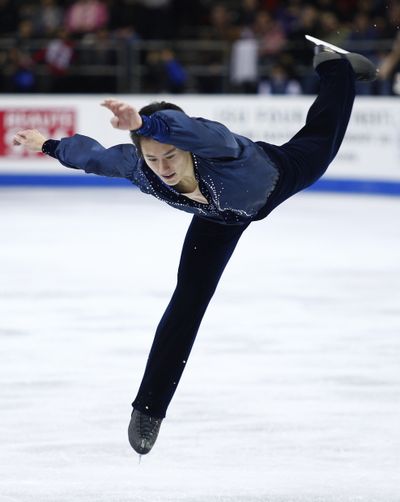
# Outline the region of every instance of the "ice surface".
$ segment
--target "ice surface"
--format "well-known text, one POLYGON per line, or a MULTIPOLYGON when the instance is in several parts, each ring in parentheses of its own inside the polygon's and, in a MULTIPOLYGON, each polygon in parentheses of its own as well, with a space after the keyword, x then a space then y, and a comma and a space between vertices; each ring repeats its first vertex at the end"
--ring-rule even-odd
POLYGON ((285 502, 400 502, 400 283, 400 199, 302 194, 278 208, 267 220, 253 224, 243 236, 205 318, 190 360, 153 451, 140 462, 126 441, 131 401, 136 393, 155 328, 173 289, 181 243, 191 218, 133 190, 34 190, 2 189, 0 193, 0 502, 7 502, 285 502))

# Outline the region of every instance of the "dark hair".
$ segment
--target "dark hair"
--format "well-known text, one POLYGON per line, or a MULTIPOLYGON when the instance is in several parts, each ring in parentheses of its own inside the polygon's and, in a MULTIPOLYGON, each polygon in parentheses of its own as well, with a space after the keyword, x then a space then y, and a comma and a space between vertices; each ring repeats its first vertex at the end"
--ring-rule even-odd
MULTIPOLYGON (((178 106, 172 103, 165 102, 163 101, 159 102, 153 102, 139 110, 139 115, 150 116, 154 113, 159 111, 170 110, 174 110, 183 112, 183 110, 178 106)), ((140 144, 141 136, 134 131, 130 131, 130 136, 137 150, 140 155, 142 154, 140 144)))

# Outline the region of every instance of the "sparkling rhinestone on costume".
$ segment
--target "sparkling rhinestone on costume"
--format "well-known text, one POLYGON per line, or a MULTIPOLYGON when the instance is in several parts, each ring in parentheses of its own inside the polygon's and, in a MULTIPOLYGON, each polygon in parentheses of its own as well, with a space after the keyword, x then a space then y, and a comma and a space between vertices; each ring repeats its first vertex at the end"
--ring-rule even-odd
MULTIPOLYGON (((133 174, 133 180, 143 192, 151 195, 175 208, 200 216, 206 217, 227 224, 235 224, 247 222, 257 215, 257 210, 247 211, 230 203, 229 193, 225 189, 224 182, 217 176, 213 176, 212 171, 218 171, 219 166, 209 160, 199 158, 193 154, 192 155, 194 165, 195 177, 199 184, 199 188, 201 192, 207 200, 208 204, 200 203, 181 194, 172 187, 164 183, 143 161, 138 164, 137 168, 133 174), (212 169, 210 173, 210 166, 212 169)), ((265 197, 265 201, 274 188, 276 181, 270 187, 269 192, 265 197)))

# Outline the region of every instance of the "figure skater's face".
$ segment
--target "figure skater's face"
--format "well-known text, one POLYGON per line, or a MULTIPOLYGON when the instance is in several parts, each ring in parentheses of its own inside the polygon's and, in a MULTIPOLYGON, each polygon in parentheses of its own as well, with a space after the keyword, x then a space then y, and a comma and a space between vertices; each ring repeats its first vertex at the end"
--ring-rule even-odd
POLYGON ((190 175, 192 167, 192 160, 190 152, 179 149, 172 145, 161 143, 149 138, 142 138, 140 145, 144 160, 151 170, 168 185, 173 186, 179 183, 185 177, 190 175))

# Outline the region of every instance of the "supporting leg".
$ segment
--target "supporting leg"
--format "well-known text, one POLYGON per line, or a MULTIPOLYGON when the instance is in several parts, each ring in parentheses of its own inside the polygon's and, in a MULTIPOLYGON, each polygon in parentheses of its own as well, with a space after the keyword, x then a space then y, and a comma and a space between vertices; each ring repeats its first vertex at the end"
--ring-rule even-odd
POLYGON ((177 287, 157 329, 141 385, 133 405, 135 409, 154 417, 163 418, 176 389, 187 361, 205 311, 239 239, 247 225, 223 225, 194 217, 186 235, 179 267, 177 287))

